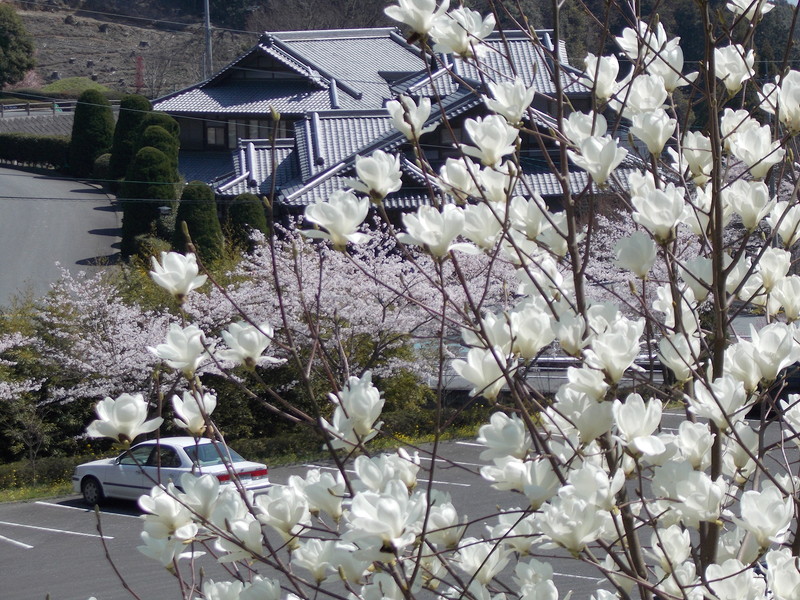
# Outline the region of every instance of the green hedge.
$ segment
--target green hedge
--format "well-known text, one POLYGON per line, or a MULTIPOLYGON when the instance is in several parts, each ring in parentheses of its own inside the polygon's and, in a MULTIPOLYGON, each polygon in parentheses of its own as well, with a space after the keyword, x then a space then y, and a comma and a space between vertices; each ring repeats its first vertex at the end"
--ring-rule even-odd
MULTIPOLYGON (((79 464, 98 459, 93 455, 82 455, 84 456, 68 457, 59 456, 39 458, 36 462, 36 470, 37 484, 50 484, 70 481, 75 467, 79 464)), ((23 460, 5 464, 0 464, 0 488, 5 489, 33 485, 33 468, 30 461, 23 460)))
POLYGON ((0 133, 0 161, 11 161, 28 166, 50 167, 60 169, 67 165, 69 153, 70 138, 66 136, 35 135, 16 133, 0 133))

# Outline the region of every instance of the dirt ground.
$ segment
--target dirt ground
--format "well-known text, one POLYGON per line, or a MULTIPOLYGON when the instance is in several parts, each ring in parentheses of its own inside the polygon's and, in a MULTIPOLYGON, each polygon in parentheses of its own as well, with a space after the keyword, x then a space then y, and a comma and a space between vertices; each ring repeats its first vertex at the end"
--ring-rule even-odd
MULTIPOLYGON (((25 26, 35 40, 37 65, 36 76, 25 82, 42 85, 61 79, 78 76, 89 77, 110 88, 127 93, 141 93, 150 97, 157 97, 200 81, 203 77, 204 32, 201 24, 184 26, 181 30, 169 30, 155 26, 155 22, 144 22, 138 25, 100 20, 74 12, 60 10, 56 12, 30 11, 18 11, 25 26)), ((257 40, 257 35, 216 31, 213 36, 214 69, 218 70, 235 57, 252 47, 257 40)))

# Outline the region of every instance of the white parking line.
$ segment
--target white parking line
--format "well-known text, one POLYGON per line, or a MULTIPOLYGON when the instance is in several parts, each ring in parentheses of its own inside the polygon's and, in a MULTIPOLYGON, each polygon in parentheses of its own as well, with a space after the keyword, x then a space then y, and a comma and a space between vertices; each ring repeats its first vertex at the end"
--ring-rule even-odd
POLYGON ((101 536, 97 534, 92 534, 59 529, 17 523, 0 521, 0 525, 30 529, 55 533, 60 533, 85 537, 101 538, 112 540, 110 539, 115 539, 111 536, 101 536))
POLYGON ((26 549, 32 549, 35 547, 16 540, 0 535, 0 541, 4 541, 21 548, 26 549))
MULTIPOLYGON (((80 511, 85 513, 89 512, 93 512, 93 509, 83 508, 42 501, 36 501, 35 504, 45 506, 80 511)), ((131 515, 120 513, 109 512, 101 510, 101 514, 111 516, 115 516, 140 520, 142 516, 136 515, 131 515)))
MULTIPOLYGON (((433 480, 434 484, 446 485, 450 485, 460 487, 471 487, 471 484, 433 480)), ((338 468, 327 466, 321 465, 307 464, 309 463, 303 465, 304 467, 321 469, 322 470, 327 470, 338 471, 338 468)), ((416 480, 420 483, 430 483, 430 480, 422 479, 416 480)), ((349 470, 348 468, 347 472, 350 473, 355 474, 355 470, 349 470)))

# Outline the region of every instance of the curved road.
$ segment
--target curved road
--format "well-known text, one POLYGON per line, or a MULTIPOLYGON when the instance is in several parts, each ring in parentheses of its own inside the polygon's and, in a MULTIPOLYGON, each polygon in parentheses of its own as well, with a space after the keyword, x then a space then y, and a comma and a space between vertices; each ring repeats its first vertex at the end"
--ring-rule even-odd
POLYGON ((15 295, 31 293, 36 297, 44 295, 60 274, 57 262, 71 271, 94 270, 116 259, 119 230, 118 216, 106 192, 80 181, 16 169, 0 168, 0 306, 7 306, 15 295))

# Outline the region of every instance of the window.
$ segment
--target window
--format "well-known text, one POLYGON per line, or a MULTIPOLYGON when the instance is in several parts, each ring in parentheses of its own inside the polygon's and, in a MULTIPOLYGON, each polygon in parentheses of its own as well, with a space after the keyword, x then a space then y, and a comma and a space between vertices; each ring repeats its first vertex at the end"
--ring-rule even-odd
POLYGON ((207 125, 206 130, 206 145, 210 147, 215 147, 224 148, 226 144, 225 133, 225 125, 219 122, 215 122, 207 125))
POLYGON ((121 465, 146 465, 154 446, 152 445, 147 445, 145 446, 141 446, 127 452, 120 456, 119 463, 121 465))
POLYGON ((157 452, 153 452, 148 462, 148 466, 157 467, 181 467, 181 462, 180 458, 175 450, 169 447, 161 446, 157 452))
MULTIPOLYGON (((227 461, 227 455, 225 447, 209 443, 209 444, 194 445, 184 447, 184 450, 192 461, 199 466, 209 466, 222 464, 227 461)), ((228 448, 232 462, 243 462, 246 460, 233 450, 228 448)))

